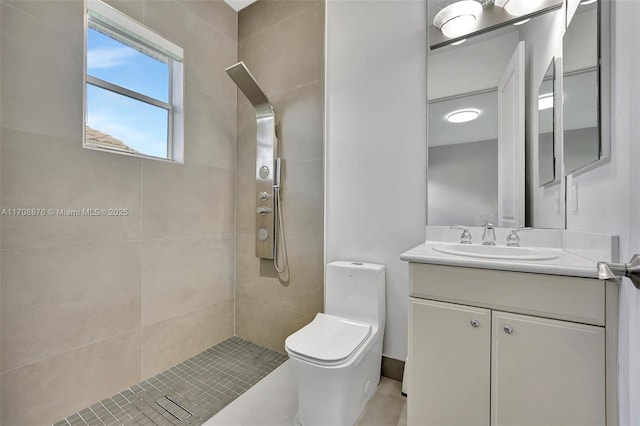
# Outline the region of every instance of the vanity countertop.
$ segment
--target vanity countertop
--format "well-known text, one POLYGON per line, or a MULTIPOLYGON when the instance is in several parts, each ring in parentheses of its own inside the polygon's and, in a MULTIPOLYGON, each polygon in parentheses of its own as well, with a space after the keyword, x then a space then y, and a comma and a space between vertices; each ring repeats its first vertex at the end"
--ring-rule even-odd
POLYGON ((478 258, 447 254, 434 250, 434 246, 452 245, 456 244, 438 241, 427 241, 403 253, 400 257, 403 261, 443 265, 487 269, 533 273, 591 278, 598 278, 597 262, 582 257, 559 248, 546 248, 544 249, 558 256, 554 259, 536 261, 514 260, 507 260, 488 258, 478 258))

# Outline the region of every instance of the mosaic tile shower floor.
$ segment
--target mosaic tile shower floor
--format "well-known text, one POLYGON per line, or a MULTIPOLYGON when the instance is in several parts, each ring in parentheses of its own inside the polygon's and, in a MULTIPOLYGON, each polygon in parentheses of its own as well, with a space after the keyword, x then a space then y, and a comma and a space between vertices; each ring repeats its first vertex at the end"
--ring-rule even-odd
POLYGON ((287 360, 288 356, 237 337, 232 337, 181 363, 121 392, 77 412, 54 424, 54 426, 137 425, 143 426, 162 425, 201 425, 211 417, 287 360))

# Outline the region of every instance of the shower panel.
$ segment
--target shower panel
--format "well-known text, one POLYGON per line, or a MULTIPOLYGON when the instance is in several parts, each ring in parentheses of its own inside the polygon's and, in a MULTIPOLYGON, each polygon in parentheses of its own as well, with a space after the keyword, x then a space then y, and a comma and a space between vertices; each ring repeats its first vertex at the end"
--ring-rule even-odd
POLYGON ((277 261, 278 237, 283 238, 280 218, 282 213, 279 205, 280 177, 280 168, 281 162, 277 155, 277 138, 275 132, 275 116, 273 108, 269 100, 243 62, 240 62, 226 69, 227 73, 255 108, 257 125, 256 186, 256 225, 255 252, 257 257, 268 259, 274 259, 274 264, 279 271, 277 261))

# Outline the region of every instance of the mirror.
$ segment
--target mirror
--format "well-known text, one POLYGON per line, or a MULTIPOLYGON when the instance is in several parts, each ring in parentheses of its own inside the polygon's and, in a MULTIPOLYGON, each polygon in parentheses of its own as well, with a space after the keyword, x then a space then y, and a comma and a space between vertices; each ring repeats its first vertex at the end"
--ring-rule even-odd
MULTIPOLYGON (((538 16, 519 26, 510 25, 470 38, 455 47, 452 43, 428 51, 427 92, 429 113, 427 190, 428 204, 427 225, 461 225, 477 226, 492 218, 501 226, 521 225, 542 228, 565 228, 565 192, 563 177, 575 170, 585 170, 585 165, 606 157, 610 149, 607 141, 600 137, 597 145, 585 143, 587 131, 593 133, 593 106, 602 108, 608 104, 608 91, 584 89, 585 80, 597 73, 601 87, 607 87, 608 67, 605 57, 601 56, 602 69, 594 68, 598 61, 584 62, 587 56, 598 58, 597 46, 594 57, 592 46, 589 55, 577 46, 597 40, 599 21, 605 28, 600 43, 606 38, 607 2, 599 1, 593 5, 581 4, 580 0, 566 0, 563 7, 538 16), (487 136, 473 129, 476 139, 447 128, 445 109, 462 108, 461 101, 475 102, 479 95, 496 89, 519 42, 524 42, 524 135, 523 150, 519 143, 507 144, 506 140, 513 140, 519 135, 504 127, 498 118, 497 135, 509 135, 498 143, 497 158, 488 159, 488 149, 478 152, 487 136), (554 109, 539 111, 538 96, 546 91, 555 92, 554 109), (587 25, 586 18, 595 7, 601 14, 587 25), (478 169, 485 164, 492 164, 493 174, 478 169), (582 108, 592 105, 588 111, 581 111, 573 106, 583 103, 582 108), (469 179, 473 172, 482 179, 469 179), (457 142, 452 140, 455 134, 460 138, 457 142)), ((446 0, 429 1, 429 22, 433 22, 432 12, 447 4, 446 0)), ((607 114, 600 112, 598 134, 607 135, 607 114)), ((497 113, 480 114, 477 120, 490 116, 501 117, 499 100, 497 113)), ((456 129, 473 128, 470 124, 458 124, 456 129)), ((482 2, 485 8, 495 2, 482 2)), ((512 92, 514 99, 521 95, 512 92)))
POLYGON ((569 24, 563 39, 563 134, 564 168, 565 174, 570 174, 587 166, 604 157, 599 116, 600 80, 598 65, 599 52, 598 27, 599 1, 595 2, 582 1, 575 12, 569 24))
POLYGON ((555 83, 555 61, 552 59, 541 83, 538 92, 538 186, 544 186, 556 182, 556 160, 555 127, 555 83))
POLYGON ((499 226, 521 226, 525 225, 525 74, 525 44, 521 42, 520 30, 538 18, 522 26, 510 26, 469 39, 463 45, 443 47, 429 52, 427 73, 429 122, 428 131, 428 177, 427 182, 428 200, 427 223, 431 225, 446 225, 461 224, 471 226, 482 226, 487 220, 499 226), (451 114, 462 110, 471 110, 477 114, 474 119, 466 122, 451 119, 451 114))
POLYGON ((429 193, 428 216, 430 225, 472 224, 479 226, 487 221, 498 223, 498 128, 497 124, 498 95, 497 88, 434 100, 429 103, 428 188, 429 193), (463 111, 476 112, 479 114, 475 119, 464 122, 451 122, 451 114, 463 111))

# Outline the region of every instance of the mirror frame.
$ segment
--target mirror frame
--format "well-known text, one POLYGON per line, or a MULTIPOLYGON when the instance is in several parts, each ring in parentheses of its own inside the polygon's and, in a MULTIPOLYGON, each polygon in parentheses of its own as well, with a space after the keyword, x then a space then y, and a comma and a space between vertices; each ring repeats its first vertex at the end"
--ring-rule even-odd
MULTIPOLYGON (((560 139, 558 133, 558 109, 557 100, 562 92, 559 89, 559 82, 557 78, 560 70, 560 59, 555 56, 553 56, 547 70, 551 69, 551 75, 552 93, 553 99, 552 112, 552 157, 552 179, 542 182, 539 166, 541 161, 540 156, 540 113, 538 110, 538 140, 537 144, 538 150, 538 158, 537 183, 539 188, 549 187, 558 184, 561 180, 561 174, 559 168, 559 145, 560 139)), ((538 90, 538 99, 540 95, 540 89, 547 79, 544 77, 538 90)))
MULTIPOLYGON (((562 177, 575 176, 583 174, 609 162, 611 158, 611 110, 611 21, 611 0, 597 0, 597 28, 598 44, 597 49, 599 61, 597 65, 598 85, 597 107, 598 111, 598 122, 600 143, 599 152, 599 159, 570 171, 565 169, 564 149, 562 153, 562 177)), ((565 22, 565 34, 571 23, 569 17, 569 8, 567 3, 565 22)), ((580 0, 574 0, 573 3, 577 2, 579 8, 580 0)))

